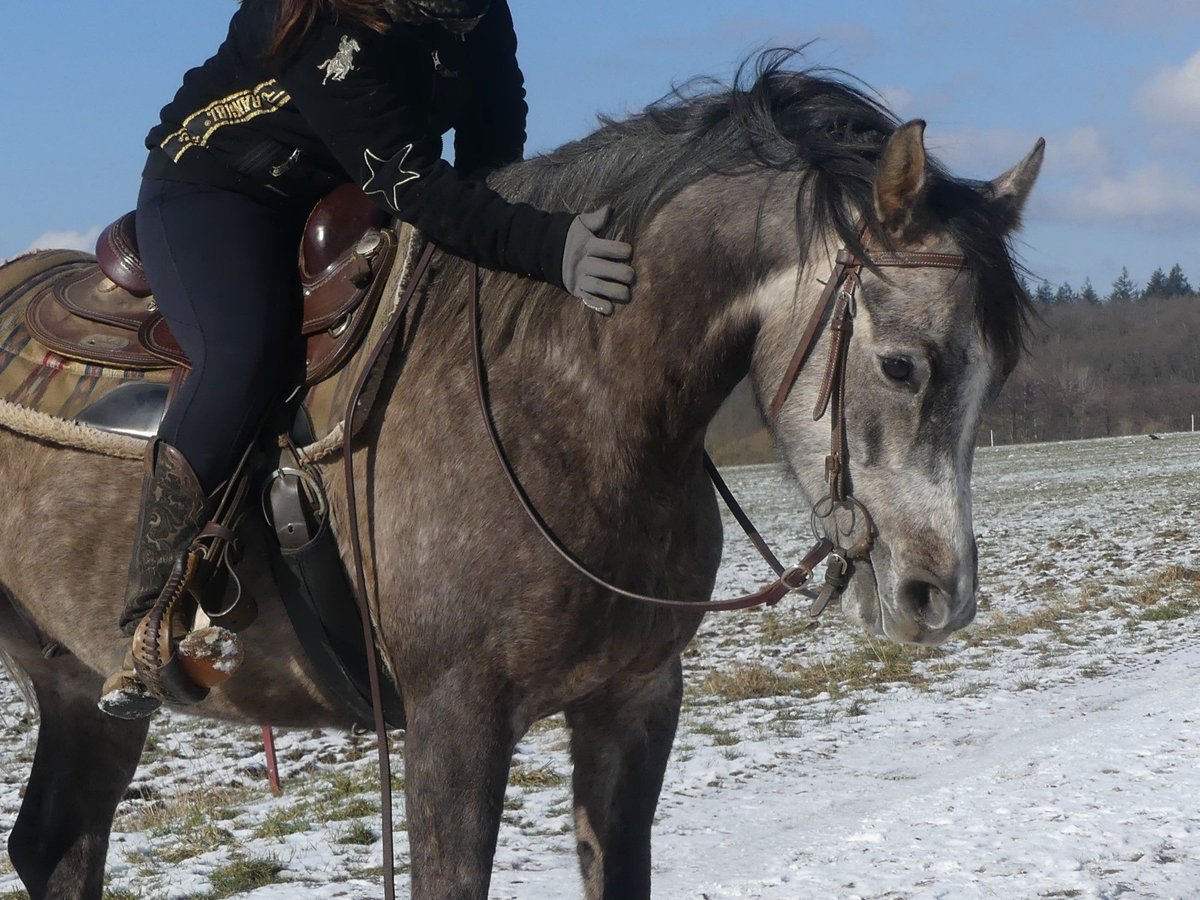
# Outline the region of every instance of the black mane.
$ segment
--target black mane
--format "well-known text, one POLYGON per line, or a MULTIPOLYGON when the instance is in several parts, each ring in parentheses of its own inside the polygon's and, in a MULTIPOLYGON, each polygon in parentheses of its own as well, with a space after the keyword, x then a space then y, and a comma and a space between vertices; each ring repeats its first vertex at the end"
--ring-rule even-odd
MULTIPOLYGON (((742 174, 760 170, 801 174, 796 203, 796 220, 802 244, 830 222, 844 243, 861 251, 855 220, 861 212, 878 241, 886 243, 873 216, 873 182, 876 165, 899 120, 840 71, 823 68, 788 69, 800 50, 768 50, 744 62, 730 86, 705 78, 677 88, 639 114, 623 120, 601 118, 601 128, 589 136, 503 173, 501 184, 507 193, 546 209, 581 211, 606 203, 614 206, 613 233, 627 236, 686 187, 711 174, 742 174)), ((1012 362, 1021 349, 1030 302, 1007 237, 1012 223, 1002 211, 992 208, 981 191, 982 183, 956 178, 933 160, 926 207, 962 248, 981 283, 978 317, 985 337, 1012 362)))

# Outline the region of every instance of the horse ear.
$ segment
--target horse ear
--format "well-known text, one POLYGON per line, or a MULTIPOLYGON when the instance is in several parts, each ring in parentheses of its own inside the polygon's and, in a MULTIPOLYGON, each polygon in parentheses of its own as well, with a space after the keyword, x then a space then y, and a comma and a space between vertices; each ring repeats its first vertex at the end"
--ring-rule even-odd
POLYGON ((1023 209, 1039 173, 1043 161, 1045 145, 1044 139, 1039 138, 1031 152, 1019 163, 985 186, 984 193, 991 201, 997 212, 1004 220, 1006 230, 1012 230, 1018 227, 1023 209))
POLYGON ((923 139, 926 122, 918 119, 904 124, 890 137, 884 149, 876 174, 874 188, 875 211, 883 228, 896 236, 902 233, 911 223, 916 206, 926 185, 926 155, 923 139))

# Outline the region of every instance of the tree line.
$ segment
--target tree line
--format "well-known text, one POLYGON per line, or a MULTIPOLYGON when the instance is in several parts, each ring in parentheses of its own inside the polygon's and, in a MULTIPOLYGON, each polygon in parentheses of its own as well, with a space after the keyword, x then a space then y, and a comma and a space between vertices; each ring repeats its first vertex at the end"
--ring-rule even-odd
POLYGON ((1200 418, 1200 297, 1178 263, 1168 271, 1157 268, 1145 286, 1137 286, 1124 268, 1105 298, 1100 298, 1088 279, 1077 293, 1068 283, 1053 289, 1044 281, 1033 293, 1036 312, 1026 353, 986 415, 980 442, 1013 443, 1111 436, 1191 429, 1193 413, 1200 418))
POLYGON ((1090 278, 1086 278, 1081 288, 1077 292, 1067 281, 1055 288, 1045 279, 1034 289, 1027 288, 1037 302, 1044 305, 1060 305, 1078 303, 1097 305, 1103 302, 1118 303, 1162 299, 1185 296, 1193 296, 1197 293, 1190 284, 1180 265, 1176 263, 1168 272, 1157 267, 1144 287, 1139 288, 1130 276, 1127 268, 1123 267, 1120 275, 1113 283, 1107 295, 1102 297, 1093 287, 1090 278))

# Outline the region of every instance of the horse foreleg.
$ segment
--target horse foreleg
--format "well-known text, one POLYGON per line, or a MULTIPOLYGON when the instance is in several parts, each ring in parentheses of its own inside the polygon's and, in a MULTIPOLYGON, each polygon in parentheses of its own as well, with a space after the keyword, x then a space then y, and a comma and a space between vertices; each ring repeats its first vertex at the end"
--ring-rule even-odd
POLYGON ((514 742, 512 725, 500 708, 504 705, 496 692, 475 684, 447 678, 445 683, 417 698, 404 697, 408 718, 404 747, 408 835, 410 844, 413 900, 486 900, 514 742))
POLYGON ((46 660, 39 655, 21 654, 19 661, 33 681, 40 713, 36 752, 24 799, 7 844, 12 864, 33 900, 101 899, 107 851, 114 812, 136 770, 148 728, 148 720, 133 722, 106 717, 95 706, 102 679, 68 655, 46 660))
POLYGON ((587 900, 635 900, 650 897, 651 827, 679 715, 682 693, 681 665, 678 656, 656 676, 620 683, 567 709, 574 769, 574 809, 578 851, 587 900))

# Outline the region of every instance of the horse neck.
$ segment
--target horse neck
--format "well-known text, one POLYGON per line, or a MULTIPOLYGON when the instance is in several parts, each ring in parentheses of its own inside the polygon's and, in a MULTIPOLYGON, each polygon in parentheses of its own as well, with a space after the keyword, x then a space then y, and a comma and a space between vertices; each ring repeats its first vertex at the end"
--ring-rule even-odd
POLYGON ((795 225, 789 203, 770 210, 766 197, 781 196, 773 179, 711 177, 682 193, 639 229, 634 239, 638 277, 633 300, 607 320, 562 297, 533 297, 529 302, 558 304, 551 324, 528 332, 512 344, 514 392, 522 395, 521 407, 531 412, 526 428, 538 433, 557 426, 546 415, 559 416, 585 438, 579 445, 612 490, 664 472, 680 471, 699 458, 706 428, 722 402, 749 370, 757 328, 757 296, 760 286, 795 253, 795 225))

